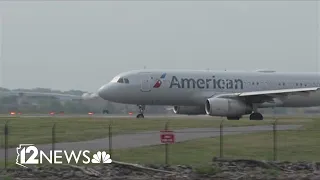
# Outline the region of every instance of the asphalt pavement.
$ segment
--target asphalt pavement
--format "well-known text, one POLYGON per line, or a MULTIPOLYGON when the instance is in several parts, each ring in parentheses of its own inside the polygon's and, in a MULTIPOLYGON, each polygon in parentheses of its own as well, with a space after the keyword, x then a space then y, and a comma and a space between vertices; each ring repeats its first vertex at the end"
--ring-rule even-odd
MULTIPOLYGON (((63 118, 84 118, 88 117, 88 118, 92 117, 97 118, 136 118, 136 116, 135 114, 131 115, 117 114, 95 114, 91 115, 83 114, 62 114, 64 115, 59 114, 55 115, 45 114, 28 114, 18 115, 2 114, 0 117, 12 117, 31 118, 44 117, 63 118)), ((175 117, 180 118, 186 118, 191 117, 189 118, 194 118, 195 116, 182 115, 172 114, 145 114, 145 118, 171 118, 175 117)), ((199 115, 199 117, 205 117, 209 118, 210 116, 203 115, 199 115)))

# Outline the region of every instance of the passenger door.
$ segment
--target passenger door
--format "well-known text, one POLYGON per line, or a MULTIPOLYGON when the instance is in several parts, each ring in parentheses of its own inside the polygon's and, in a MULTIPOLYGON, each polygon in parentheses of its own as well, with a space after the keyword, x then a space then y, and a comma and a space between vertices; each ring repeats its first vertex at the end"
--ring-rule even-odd
POLYGON ((151 90, 151 77, 150 73, 141 73, 140 75, 141 85, 141 89, 139 89, 143 92, 150 92, 151 90))

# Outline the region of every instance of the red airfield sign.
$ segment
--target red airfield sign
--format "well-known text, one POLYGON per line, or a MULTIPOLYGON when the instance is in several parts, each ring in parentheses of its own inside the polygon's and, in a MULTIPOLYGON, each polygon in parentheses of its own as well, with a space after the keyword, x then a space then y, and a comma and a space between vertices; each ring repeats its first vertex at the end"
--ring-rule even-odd
POLYGON ((160 138, 161 142, 166 144, 170 144, 175 142, 175 133, 174 135, 173 131, 166 130, 162 130, 161 132, 160 130, 160 138))

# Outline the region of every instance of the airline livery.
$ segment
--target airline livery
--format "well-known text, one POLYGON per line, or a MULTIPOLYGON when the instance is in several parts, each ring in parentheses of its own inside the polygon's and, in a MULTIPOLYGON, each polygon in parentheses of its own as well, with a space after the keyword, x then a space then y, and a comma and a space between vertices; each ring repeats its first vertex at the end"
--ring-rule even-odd
POLYGON ((320 106, 320 93, 318 90, 320 86, 320 74, 316 73, 289 73, 270 71, 238 72, 218 71, 184 70, 150 70, 145 69, 121 73, 115 77, 107 84, 102 86, 98 91, 98 95, 103 99, 119 103, 138 105, 140 112, 136 118, 144 118, 145 105, 165 105, 174 106, 174 112, 178 114, 188 114, 197 115, 206 114, 212 116, 223 116, 230 120, 238 120, 244 115, 250 114, 250 120, 263 120, 263 116, 258 110, 259 108, 282 107, 303 107, 320 106))

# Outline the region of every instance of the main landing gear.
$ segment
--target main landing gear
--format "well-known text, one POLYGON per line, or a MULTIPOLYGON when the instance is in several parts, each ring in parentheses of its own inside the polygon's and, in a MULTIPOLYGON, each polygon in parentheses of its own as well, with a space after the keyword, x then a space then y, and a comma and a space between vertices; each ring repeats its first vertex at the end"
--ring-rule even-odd
MULTIPOLYGON (((250 115, 250 120, 263 120, 263 117, 261 113, 255 112, 250 115)), ((240 116, 236 116, 232 117, 227 117, 228 120, 238 120, 242 117, 240 116)))
POLYGON ((259 113, 257 109, 258 109, 256 104, 253 104, 252 109, 253 107, 253 113, 251 114, 250 115, 249 119, 252 120, 263 120, 263 117, 261 113, 259 113))
POLYGON ((255 112, 251 114, 249 118, 251 119, 249 120, 263 120, 263 117, 261 113, 255 112))
POLYGON ((138 105, 139 109, 139 114, 137 114, 136 118, 144 118, 144 114, 143 114, 145 109, 145 105, 138 105))

